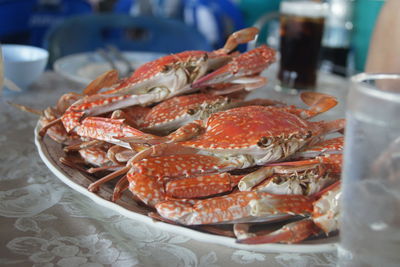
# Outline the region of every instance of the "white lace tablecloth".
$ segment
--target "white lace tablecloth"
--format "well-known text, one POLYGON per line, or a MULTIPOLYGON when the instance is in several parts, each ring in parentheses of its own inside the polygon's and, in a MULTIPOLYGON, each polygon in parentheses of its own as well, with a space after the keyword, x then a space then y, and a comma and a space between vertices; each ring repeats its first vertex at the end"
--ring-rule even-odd
MULTIPOLYGON (((46 72, 29 90, 21 93, 1 97, 0 112, 0 142, 1 146, 0 161, 0 263, 9 266, 85 266, 89 267, 104 266, 228 266, 336 266, 336 253, 301 254, 297 253, 265 253, 234 249, 223 246, 195 241, 188 237, 169 233, 122 216, 115 212, 98 205, 88 198, 76 192, 61 182, 51 173, 40 159, 35 147, 33 131, 37 121, 37 116, 17 110, 6 103, 9 101, 39 109, 53 105, 62 93, 72 91, 80 92, 80 86, 67 81, 56 73, 46 72)), ((327 78, 328 87, 335 90, 344 84, 337 85, 336 81, 331 82, 327 78)), ((267 96, 267 89, 256 94, 267 96)), ((340 106, 337 112, 342 112, 340 106)))

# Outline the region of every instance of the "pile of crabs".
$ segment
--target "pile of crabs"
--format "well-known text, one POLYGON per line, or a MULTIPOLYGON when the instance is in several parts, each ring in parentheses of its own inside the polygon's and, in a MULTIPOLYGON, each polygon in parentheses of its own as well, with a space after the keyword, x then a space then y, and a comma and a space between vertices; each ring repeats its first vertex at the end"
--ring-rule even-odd
POLYGON ((112 201, 117 201, 124 191, 130 192, 132 199, 154 209, 153 216, 165 221, 182 225, 203 225, 230 224, 238 242, 251 244, 274 242, 295 243, 314 235, 336 231, 338 227, 338 200, 340 193, 339 184, 342 156, 344 120, 318 121, 310 119, 334 107, 337 103, 334 97, 316 92, 305 92, 299 95, 307 108, 302 108, 267 99, 244 100, 248 92, 263 86, 268 82, 260 73, 275 61, 275 51, 264 45, 243 53, 233 51, 238 45, 253 40, 259 31, 255 28, 247 28, 231 35, 223 48, 211 52, 199 51, 187 51, 166 56, 145 64, 138 68, 129 78, 119 79, 116 71, 109 71, 100 76, 87 86, 82 94, 70 93, 62 96, 56 105, 45 110, 40 120, 41 126, 40 135, 47 135, 64 146, 65 156, 61 159, 64 164, 92 173, 106 171, 106 175, 91 184, 88 189, 94 193, 105 183, 115 183, 112 201), (291 222, 279 229, 271 231, 253 231, 254 226, 278 220, 291 222), (326 140, 325 135, 337 132, 339 137, 326 140), (77 153, 79 158, 68 156, 77 153))

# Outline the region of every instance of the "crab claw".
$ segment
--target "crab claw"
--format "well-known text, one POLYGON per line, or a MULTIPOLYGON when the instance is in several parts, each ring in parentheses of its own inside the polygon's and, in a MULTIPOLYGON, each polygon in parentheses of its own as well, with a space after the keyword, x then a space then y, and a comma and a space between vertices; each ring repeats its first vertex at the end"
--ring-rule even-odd
POLYGON ((312 218, 315 224, 327 234, 336 230, 339 228, 339 216, 340 214, 339 205, 341 194, 340 186, 341 182, 339 180, 312 197, 316 198, 321 197, 313 203, 314 207, 313 214, 312 218))
POLYGON ((240 231, 239 233, 237 242, 247 244, 276 243, 276 242, 285 243, 298 243, 313 235, 319 234, 323 231, 327 234, 337 230, 339 226, 339 204, 338 206, 340 195, 340 181, 338 181, 311 197, 310 202, 314 199, 319 198, 318 200, 313 203, 313 207, 312 218, 308 218, 290 223, 275 231, 264 235, 257 235, 253 233, 247 233, 245 227, 244 231, 240 231))
POLYGON ((199 200, 191 200, 190 202, 183 200, 170 200, 161 202, 155 205, 158 212, 162 217, 187 225, 209 224, 216 223, 235 223, 245 220, 268 221, 277 217, 287 217, 288 214, 309 214, 312 209, 312 204, 309 198, 299 195, 287 196, 275 195, 264 192, 236 192, 227 195, 199 200))
POLYGON ((342 154, 342 153, 344 146, 344 138, 345 137, 341 136, 339 137, 333 138, 321 141, 311 146, 307 146, 298 151, 293 157, 294 158, 314 158, 318 156, 325 155, 342 154))
POLYGON ((92 138, 98 140, 109 142, 115 144, 128 148, 131 146, 126 142, 124 142, 124 138, 135 138, 140 139, 143 143, 143 139, 150 143, 153 142, 158 143, 164 140, 160 137, 145 133, 134 128, 126 124, 124 119, 117 119, 98 117, 88 117, 82 121, 82 125, 76 129, 79 136, 92 138))
POLYGON ((162 91, 160 92, 151 94, 135 95, 104 95, 98 94, 87 96, 77 101, 68 108, 61 118, 63 124, 68 133, 77 127, 81 125, 81 121, 85 118, 90 116, 94 116, 116 110, 122 108, 135 105, 140 105, 144 103, 148 104, 156 102, 165 98, 166 93, 162 91))
POLYGON ((243 239, 239 239, 235 242, 246 244, 253 244, 276 243, 278 242, 283 243, 297 243, 302 241, 312 235, 319 233, 321 231, 315 225, 311 219, 302 219, 304 220, 297 221, 290 223, 275 231, 264 235, 253 236, 243 239))
POLYGON ((257 78, 261 79, 263 77, 258 77, 254 76, 257 75, 276 60, 275 57, 276 51, 264 45, 242 54, 232 59, 228 64, 227 64, 213 72, 198 79, 192 84, 192 88, 196 88, 203 87, 223 82, 240 83, 248 83, 255 84, 257 78), (247 81, 248 77, 251 77, 250 81, 247 81))

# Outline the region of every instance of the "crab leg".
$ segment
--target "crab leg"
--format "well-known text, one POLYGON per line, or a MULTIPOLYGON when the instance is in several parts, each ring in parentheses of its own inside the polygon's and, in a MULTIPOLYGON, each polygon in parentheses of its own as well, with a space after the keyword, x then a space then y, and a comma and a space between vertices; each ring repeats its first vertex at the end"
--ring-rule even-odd
POLYGON ((335 97, 321 93, 315 92, 303 92, 300 96, 303 102, 311 108, 309 112, 308 118, 313 117, 318 114, 325 112, 330 109, 337 105, 337 101, 335 97))
POLYGON ((122 193, 128 189, 129 187, 129 183, 125 174, 117 183, 114 189, 113 194, 111 200, 111 201, 115 202, 119 199, 121 198, 122 193))
POLYGON ((104 73, 99 76, 94 80, 83 90, 83 94, 86 95, 93 95, 97 93, 103 88, 110 87, 116 84, 118 80, 118 72, 115 70, 111 70, 104 73))
POLYGON ((85 149, 93 147, 98 147, 104 145, 105 143, 101 141, 97 140, 91 140, 87 141, 83 141, 83 142, 72 145, 65 146, 63 149, 65 153, 66 152, 78 151, 82 149, 85 149))
POLYGON ((210 86, 205 89, 200 90, 204 91, 208 94, 213 95, 227 95, 239 92, 246 91, 251 91, 262 87, 268 83, 268 79, 264 77, 260 76, 254 76, 250 77, 244 77, 240 79, 235 80, 235 83, 221 83, 210 86))
POLYGON ((125 163, 129 161, 129 160, 138 152, 121 146, 115 145, 113 146, 107 150, 107 158, 108 158, 113 162, 117 164, 125 163))
POLYGON ((119 170, 125 167, 125 165, 110 165, 108 166, 98 167, 94 167, 87 169, 87 172, 90 173, 96 173, 102 171, 114 171, 114 172, 119 170))
POLYGON ((301 98, 306 105, 310 107, 309 109, 302 109, 295 106, 294 105, 278 107, 272 107, 280 110, 294 114, 303 119, 308 119, 316 116, 331 109, 336 106, 338 102, 335 97, 321 93, 315 92, 302 92, 300 95, 301 98))
POLYGON ((92 183, 88 186, 88 190, 91 192, 96 192, 99 190, 99 186, 102 184, 114 179, 122 175, 124 175, 128 172, 130 168, 129 166, 124 166, 126 167, 121 168, 114 172, 92 183))
POLYGON ((219 54, 227 54, 234 50, 239 44, 242 44, 247 43, 253 40, 257 35, 259 31, 256 27, 250 27, 233 33, 229 36, 223 48, 217 50, 212 53, 219 54))

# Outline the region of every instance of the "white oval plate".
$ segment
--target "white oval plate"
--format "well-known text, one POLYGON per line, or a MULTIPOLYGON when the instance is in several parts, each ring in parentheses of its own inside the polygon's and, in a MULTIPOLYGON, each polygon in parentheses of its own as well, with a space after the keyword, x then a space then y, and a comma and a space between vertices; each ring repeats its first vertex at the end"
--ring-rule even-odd
MULTIPOLYGON (((56 60, 53 67, 55 71, 68 79, 84 85, 88 84, 101 74, 111 69, 111 67, 107 61, 97 53, 91 52, 82 53, 65 56, 56 60)), ((144 52, 122 52, 123 56, 130 62, 133 68, 137 68, 147 62, 151 61, 166 55, 162 53, 144 52)), ((121 61, 115 61, 116 66, 121 73, 125 73, 127 70, 127 66, 121 61)))
POLYGON ((147 216, 149 209, 136 204, 128 195, 123 197, 121 200, 115 203, 108 200, 112 192, 112 187, 108 188, 102 186, 99 192, 95 194, 87 190, 87 186, 94 180, 94 178, 64 165, 59 162, 59 158, 64 155, 61 146, 46 136, 42 139, 38 134, 39 127, 37 126, 35 130, 35 144, 38 150, 40 157, 50 170, 63 182, 75 190, 91 199, 98 204, 115 211, 127 217, 141 222, 166 231, 181 235, 184 235, 198 241, 217 244, 239 249, 263 252, 277 252, 312 253, 331 252, 336 250, 338 240, 338 236, 327 237, 305 241, 299 244, 269 244, 249 245, 236 243, 234 238, 203 232, 199 229, 195 229, 163 222, 157 221, 147 216))

